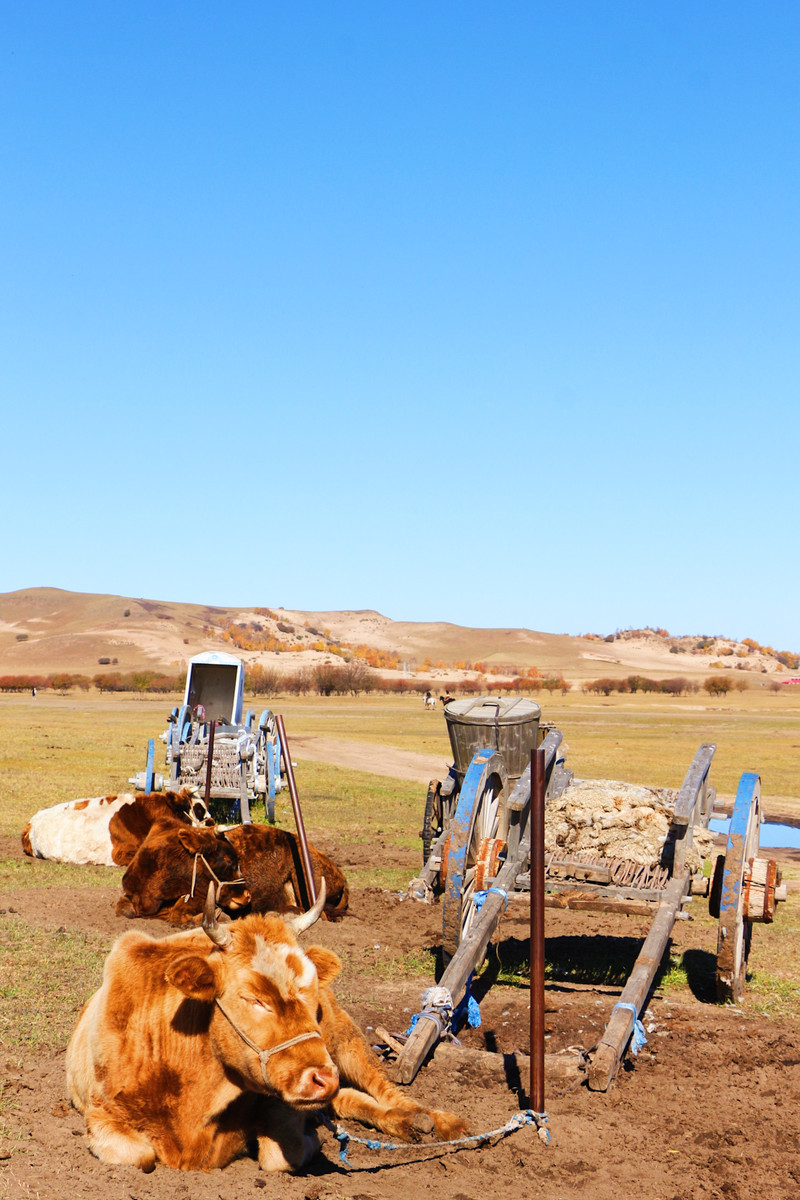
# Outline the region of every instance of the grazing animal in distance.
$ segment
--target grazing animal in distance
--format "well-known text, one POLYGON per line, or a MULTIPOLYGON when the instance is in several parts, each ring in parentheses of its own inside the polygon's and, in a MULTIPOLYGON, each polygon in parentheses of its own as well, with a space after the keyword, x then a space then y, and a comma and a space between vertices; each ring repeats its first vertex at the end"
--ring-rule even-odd
MULTIPOLYGON (((304 909, 305 885, 299 841, 296 834, 270 826, 249 824, 218 830, 155 822, 142 842, 122 878, 123 895, 117 903, 116 915, 128 917, 156 917, 177 925, 198 923, 208 885, 212 880, 223 887, 217 903, 229 916, 240 916, 247 912, 296 912, 304 909)), ((326 919, 336 920, 347 911, 349 896, 345 874, 329 856, 309 845, 309 853, 317 894, 324 877, 328 897, 324 912, 326 919)))
POLYGON ((184 1170, 221 1168, 254 1147, 260 1168, 271 1171, 301 1171, 320 1146, 315 1132, 307 1127, 307 1115, 329 1107, 337 1117, 361 1120, 402 1141, 433 1131, 441 1139, 457 1137, 466 1127, 455 1114, 422 1108, 387 1079, 351 1018, 340 1008, 329 985, 341 967, 335 953, 315 945, 303 950, 296 937, 319 917, 325 898, 324 884, 313 910, 291 920, 254 914, 222 927, 214 920, 215 892, 209 889, 202 929, 181 932, 159 940, 133 930, 120 937, 106 960, 102 985, 83 1009, 67 1049, 67 1081, 73 1105, 85 1116, 90 1151, 105 1163, 133 1165, 149 1173, 158 1162, 184 1170))

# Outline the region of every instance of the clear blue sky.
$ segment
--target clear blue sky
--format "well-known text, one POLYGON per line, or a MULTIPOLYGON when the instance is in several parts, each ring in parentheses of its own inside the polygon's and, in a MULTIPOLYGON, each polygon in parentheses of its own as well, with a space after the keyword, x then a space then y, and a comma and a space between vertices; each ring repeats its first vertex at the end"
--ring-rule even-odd
POLYGON ((724 633, 799 651, 798 416, 800 273, 800 4, 678 2, 274 2, 28 0, 0 7, 0 385, 2 397, 0 592, 36 585, 172 600, 310 609, 375 608, 394 618, 575 633, 658 624, 675 633, 724 633))

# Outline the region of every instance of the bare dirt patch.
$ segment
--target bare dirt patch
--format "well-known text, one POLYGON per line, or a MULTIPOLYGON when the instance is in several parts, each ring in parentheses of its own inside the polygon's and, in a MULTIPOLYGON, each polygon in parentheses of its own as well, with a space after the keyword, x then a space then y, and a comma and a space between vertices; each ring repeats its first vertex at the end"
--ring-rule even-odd
POLYGON ((417 753, 383 745, 310 735, 293 735, 291 741, 291 751, 296 758, 329 763, 333 765, 385 776, 425 783, 434 778, 445 778, 450 764, 443 756, 417 753))

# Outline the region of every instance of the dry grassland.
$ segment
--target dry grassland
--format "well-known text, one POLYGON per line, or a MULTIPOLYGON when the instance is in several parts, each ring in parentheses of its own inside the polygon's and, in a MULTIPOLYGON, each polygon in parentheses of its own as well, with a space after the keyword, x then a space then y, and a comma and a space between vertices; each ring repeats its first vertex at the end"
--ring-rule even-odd
MULTIPOLYGON (((674 698, 646 694, 600 697, 571 693, 541 699, 544 719, 554 722, 565 735, 568 765, 581 777, 622 779, 653 785, 678 786, 698 746, 704 741, 718 744, 711 775, 720 795, 731 798, 743 770, 760 772, 767 817, 800 816, 800 694, 757 690, 716 700, 704 697, 674 698)), ((34 699, 27 695, 0 695, 0 771, 4 800, 0 813, 0 833, 13 834, 35 810, 72 798, 129 790, 128 777, 144 767, 147 738, 160 735, 171 707, 181 698, 42 693, 34 699)), ((442 710, 426 711, 418 698, 370 695, 353 698, 275 698, 271 707, 284 715, 291 745, 292 735, 332 739, 346 747, 349 742, 374 747, 374 775, 381 775, 381 746, 450 761, 451 753, 442 710)), ((246 698, 246 706, 260 713, 265 701, 246 698)), ((163 747, 156 741, 156 763, 163 761, 163 747)), ((297 752, 301 774, 308 766, 297 752)))
MULTIPOLYGON (((711 773, 722 799, 731 800, 742 770, 760 771, 767 818, 800 817, 796 764, 800 747, 800 698, 763 692, 718 701, 665 699, 641 694, 607 699, 573 694, 548 700, 543 715, 564 731, 569 766, 579 775, 678 787, 700 742, 713 741, 719 745, 711 773)), ((417 698, 368 696, 357 698, 278 698, 273 707, 284 715, 290 740, 320 739, 344 750, 366 749, 372 755, 370 770, 355 770, 307 759, 295 751, 296 773, 308 834, 334 855, 339 844, 360 850, 348 871, 353 885, 402 890, 418 868, 424 783, 385 774, 382 768, 399 751, 449 762, 451 757, 443 713, 426 711, 417 698)), ((129 790, 128 777, 144 766, 146 741, 163 730, 173 699, 90 695, 0 696, 0 774, 4 800, 0 813, 0 835, 16 840, 24 823, 37 809, 73 798, 129 790)), ((787 965, 800 960, 800 898, 794 889, 775 926, 758 929, 759 965, 749 1003, 800 1013, 800 972, 787 965)), ((116 868, 81 868, 48 862, 32 873, 17 852, 0 856, 0 891, 34 885, 38 887, 105 886, 120 873, 116 868)), ((293 826, 287 792, 283 792, 277 806, 278 824, 293 826)), ((800 870, 788 861, 783 872, 796 890, 800 870)), ((697 905, 699 924, 713 940, 713 924, 697 905)), ((683 986, 679 964, 673 984, 683 986)), ((164 751, 157 741, 157 767, 164 751)), ((248 704, 260 713, 263 701, 248 704)))

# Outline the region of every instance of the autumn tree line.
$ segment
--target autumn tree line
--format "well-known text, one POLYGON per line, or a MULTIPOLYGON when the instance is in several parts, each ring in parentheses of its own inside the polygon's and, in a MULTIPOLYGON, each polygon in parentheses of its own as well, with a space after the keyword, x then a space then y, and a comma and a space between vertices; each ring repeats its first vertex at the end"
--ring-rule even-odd
MULTIPOLYGON (((379 693, 390 694, 470 696, 484 694, 567 694, 572 686, 560 675, 526 675, 504 680, 479 675, 475 678, 454 681, 445 686, 441 681, 419 674, 390 678, 375 674, 361 659, 320 664, 293 672, 284 672, 273 666, 252 665, 246 671, 246 692, 256 696, 299 695, 317 694, 321 696, 379 693)), ((0 692, 17 693, 48 690, 59 693, 94 688, 104 693, 164 694, 185 692, 186 672, 171 675, 154 671, 113 672, 92 675, 64 672, 45 675, 0 675, 0 692)), ((612 694, 654 693, 679 696, 696 694, 702 689, 712 696, 725 695, 732 691, 744 692, 752 685, 742 676, 710 676, 701 683, 681 676, 659 680, 640 675, 631 675, 620 679, 606 677, 584 682, 581 686, 582 693, 608 696, 612 694)), ((772 679, 766 686, 772 691, 782 691, 782 683, 772 679)))
MULTIPOLYGON (((582 685, 582 691, 588 694, 609 695, 613 692, 620 694, 629 694, 638 692, 667 694, 680 696, 698 693, 702 689, 712 696, 725 695, 732 691, 745 692, 751 685, 746 678, 738 676, 710 676, 701 683, 680 676, 662 680, 656 680, 639 675, 632 675, 622 679, 602 678, 591 681, 585 681, 582 685)), ((767 685, 771 691, 779 691, 783 688, 780 682, 773 680, 767 685)))
MULTIPOLYGON (((511 680, 488 680, 484 675, 451 683, 446 688, 440 681, 421 675, 388 678, 375 674, 363 660, 353 659, 348 662, 342 661, 321 664, 287 673, 275 667, 256 664, 246 670, 246 689, 249 694, 261 696, 318 694, 322 696, 367 694, 373 692, 391 694, 476 695, 483 693, 511 693, 568 692, 570 685, 560 676, 521 676, 511 680)), ((49 690, 62 693, 77 689, 84 691, 94 688, 104 693, 184 693, 186 672, 173 675, 147 671, 127 672, 113 671, 91 675, 63 672, 47 675, 0 675, 0 692, 25 692, 49 690)))

